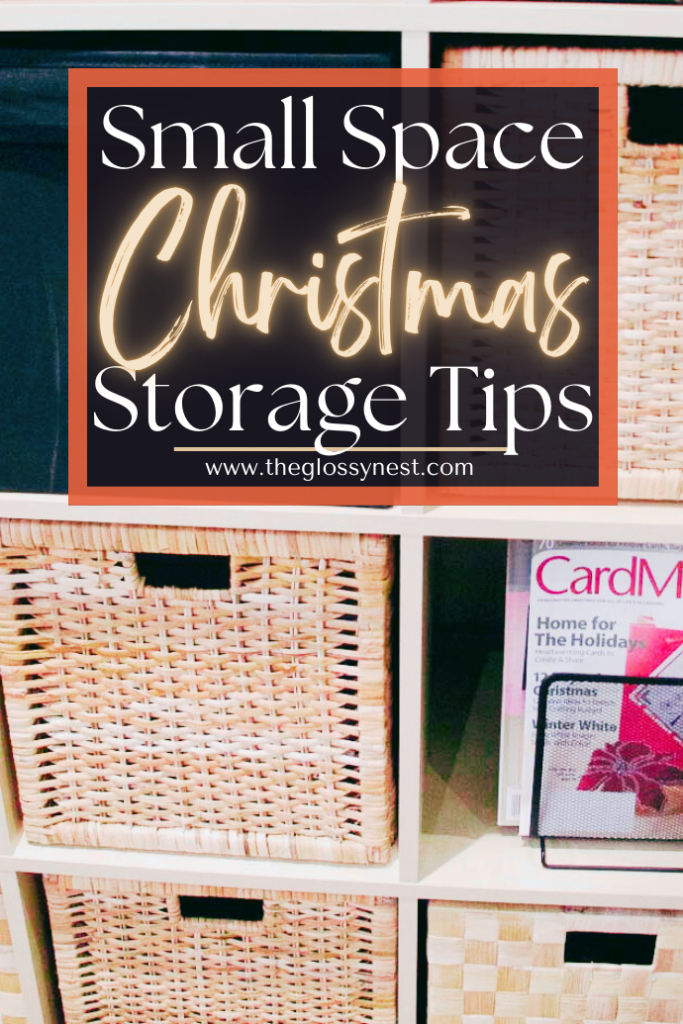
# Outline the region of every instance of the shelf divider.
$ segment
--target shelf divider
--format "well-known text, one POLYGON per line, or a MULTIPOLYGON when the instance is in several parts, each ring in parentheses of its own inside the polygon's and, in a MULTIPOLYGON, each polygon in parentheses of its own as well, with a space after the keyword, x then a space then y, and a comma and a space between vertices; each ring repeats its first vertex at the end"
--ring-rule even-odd
POLYGON ((399 826, 400 882, 418 882, 419 872, 422 795, 421 790, 423 746, 422 742, 424 678, 426 602, 426 542, 422 537, 404 536, 400 548, 400 582, 399 659, 400 687, 399 748, 399 826))
POLYGON ((418 899, 406 896, 399 899, 398 912, 399 925, 398 930, 398 1024, 416 1024, 418 988, 417 977, 418 955, 418 899))
POLYGON ((430 34, 426 31, 403 31, 401 41, 401 62, 403 68, 424 69, 430 67, 430 34))
POLYGON ((55 989, 56 983, 49 950, 46 946, 47 924, 47 912, 44 905, 40 878, 33 876, 4 871, 0 873, 0 881, 26 1017, 27 1024, 59 1024, 58 1000, 55 989))

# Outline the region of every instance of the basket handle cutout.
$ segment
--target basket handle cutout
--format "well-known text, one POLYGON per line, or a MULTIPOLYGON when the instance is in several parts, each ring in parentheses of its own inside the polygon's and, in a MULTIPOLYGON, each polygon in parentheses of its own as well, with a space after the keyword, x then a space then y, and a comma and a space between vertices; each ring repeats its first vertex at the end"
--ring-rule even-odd
POLYGON ((230 556, 217 555, 154 553, 134 553, 139 576, 145 580, 146 586, 154 588, 171 587, 184 589, 226 590, 230 588, 230 556))
POLYGON ((628 87, 628 140, 633 143, 645 145, 654 145, 683 144, 683 89, 660 86, 628 87))
POLYGON ((599 963, 641 965, 653 965, 656 942, 656 935, 648 934, 635 934, 569 931, 566 935, 564 958, 565 963, 599 963))
POLYGON ((178 896, 181 917, 185 919, 219 920, 224 921, 259 922, 264 919, 264 903, 262 899, 254 898, 243 898, 204 896, 186 896, 178 896))

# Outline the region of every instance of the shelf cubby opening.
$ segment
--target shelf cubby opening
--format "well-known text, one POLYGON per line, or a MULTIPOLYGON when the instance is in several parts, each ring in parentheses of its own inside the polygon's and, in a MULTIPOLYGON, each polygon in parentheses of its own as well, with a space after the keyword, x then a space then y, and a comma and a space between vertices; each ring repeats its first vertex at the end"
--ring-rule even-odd
POLYGON ((429 617, 426 664, 425 729, 422 823, 423 837, 430 837, 430 853, 442 846, 450 852, 456 842, 468 843, 497 829, 496 817, 505 602, 506 541, 461 540, 439 539, 432 541, 428 563, 429 595, 429 617))

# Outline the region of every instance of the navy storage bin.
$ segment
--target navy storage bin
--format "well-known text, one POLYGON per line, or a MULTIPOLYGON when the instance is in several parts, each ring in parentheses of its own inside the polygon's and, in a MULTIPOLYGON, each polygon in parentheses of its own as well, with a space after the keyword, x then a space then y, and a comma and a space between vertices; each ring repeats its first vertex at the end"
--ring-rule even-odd
POLYGON ((387 67, 399 65, 399 39, 389 34, 319 33, 38 33, 29 35, 4 34, 0 54, 0 307, 2 314, 0 333, 0 491, 67 493, 67 107, 69 67, 222 67, 234 68, 387 67))

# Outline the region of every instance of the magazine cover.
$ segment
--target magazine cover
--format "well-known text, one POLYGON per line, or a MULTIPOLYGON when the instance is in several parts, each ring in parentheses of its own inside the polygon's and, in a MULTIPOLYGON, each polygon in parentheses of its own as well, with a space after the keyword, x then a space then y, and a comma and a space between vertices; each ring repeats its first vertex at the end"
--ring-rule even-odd
POLYGON ((503 673, 503 700, 502 705, 497 823, 502 826, 515 826, 519 824, 522 766, 524 721, 525 667, 528 627, 530 576, 532 541, 511 539, 508 543, 505 609, 505 631, 503 673))
MULTIPOLYGON (((544 679, 553 672, 668 678, 683 677, 683 547, 590 545, 546 542, 534 543, 531 570, 522 797, 519 831, 529 836, 539 689, 544 679)), ((544 747, 543 788, 539 811, 539 833, 558 837, 635 838, 683 838, 683 687, 654 684, 618 685, 596 682, 552 686, 548 699, 544 747)))

